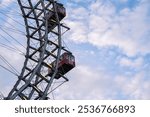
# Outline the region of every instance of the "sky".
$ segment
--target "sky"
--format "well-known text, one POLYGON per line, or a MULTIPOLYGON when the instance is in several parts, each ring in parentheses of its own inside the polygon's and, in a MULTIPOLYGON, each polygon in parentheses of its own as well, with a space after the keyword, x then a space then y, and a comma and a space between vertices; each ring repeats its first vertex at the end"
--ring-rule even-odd
MULTIPOLYGON (((67 12, 67 16, 64 20, 67 26, 68 26, 72 29, 62 37, 69 50, 72 51, 76 58, 76 67, 71 71, 67 75, 69 81, 54 92, 55 99, 72 99, 91 100, 112 99, 127 100, 131 99, 135 100, 140 99, 150 99, 150 42, 150 0, 85 0, 59 0, 59 2, 62 2, 66 8, 67 12)), ((0 90, 3 94, 7 94, 11 88, 14 83, 15 77, 8 74, 7 72, 0 68, 0 90)), ((16 54, 9 51, 5 50, 5 55, 7 59, 12 61, 16 69, 22 69, 18 62, 22 63, 23 58, 17 54, 16 58, 11 58, 12 54, 16 54)), ((0 5, 5 4, 5 6, 0 9, 6 9, 9 5, 13 10, 13 6, 11 4, 11 0, 1 0, 0 5)), ((8 17, 7 22, 14 23, 8 17)), ((3 48, 1 48, 0 53, 4 54, 3 48)), ((0 24, 2 24, 2 20, 0 20, 0 24)), ((18 34, 17 38, 20 38, 18 34)))

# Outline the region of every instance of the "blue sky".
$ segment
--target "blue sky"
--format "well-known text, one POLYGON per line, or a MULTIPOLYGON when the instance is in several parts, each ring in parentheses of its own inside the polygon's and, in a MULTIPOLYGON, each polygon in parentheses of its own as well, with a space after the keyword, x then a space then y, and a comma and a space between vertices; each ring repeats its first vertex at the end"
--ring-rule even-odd
MULTIPOLYGON (((85 0, 58 0, 63 3, 64 3, 67 10, 67 16, 63 21, 72 29, 63 36, 63 41, 64 40, 68 48, 73 52, 76 57, 76 68, 66 75, 70 80, 70 81, 54 92, 56 99, 150 99, 150 57, 150 16, 149 12, 150 8, 150 1, 148 0, 85 0)), ((0 86, 2 93, 5 90, 9 91, 10 87, 6 84, 13 84, 13 78, 9 76, 10 81, 4 79, 5 74, 1 73, 0 78, 1 81, 0 86)), ((21 57, 18 56, 13 62, 14 66, 16 64, 15 60, 17 59, 21 61, 21 57)), ((5 2, 10 2, 9 0, 5 2)))

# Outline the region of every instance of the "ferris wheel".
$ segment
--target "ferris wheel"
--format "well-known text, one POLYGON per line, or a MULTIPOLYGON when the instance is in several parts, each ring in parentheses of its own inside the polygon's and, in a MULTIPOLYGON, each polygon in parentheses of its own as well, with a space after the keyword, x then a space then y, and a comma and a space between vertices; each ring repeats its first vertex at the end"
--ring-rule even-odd
MULTIPOLYGON (((21 15, 24 20, 24 24, 23 24, 8 16, 12 20, 22 25, 25 29, 24 36, 27 39, 26 44, 20 42, 13 36, 5 30, 0 28, 1 32, 5 33, 17 43, 18 43, 25 48, 25 52, 21 54, 25 57, 25 58, 21 72, 19 74, 13 65, 12 66, 8 60, 0 54, 0 59, 6 63, 9 68, 3 65, 0 65, 3 68, 14 74, 17 74, 17 80, 8 95, 8 96, 4 97, 5 100, 45 100, 53 98, 53 91, 63 84, 68 81, 68 78, 64 75, 75 67, 75 58, 73 54, 67 49, 63 46, 62 39, 62 35, 70 29, 62 22, 66 14, 66 10, 64 5, 55 0, 12 0, 19 6, 21 15)), ((0 45, 6 48, 10 49, 14 49, 20 51, 17 46, 9 46, 1 42, 0 45)), ((7 38, 1 34, 0 37, 10 42, 7 38)), ((4 15, 6 16, 5 12, 0 11, 4 15)), ((12 25, 9 29, 15 28, 12 25)), ((18 30, 14 30, 18 32, 23 32, 18 30)))

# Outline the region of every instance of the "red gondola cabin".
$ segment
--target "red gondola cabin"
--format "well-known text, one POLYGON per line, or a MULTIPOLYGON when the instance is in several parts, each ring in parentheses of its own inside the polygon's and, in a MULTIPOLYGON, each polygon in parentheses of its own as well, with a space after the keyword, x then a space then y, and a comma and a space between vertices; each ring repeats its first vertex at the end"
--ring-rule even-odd
MULTIPOLYGON (((57 26, 57 21, 54 9, 53 7, 51 10, 50 9, 48 13, 47 13, 45 18, 48 20, 48 27, 49 31, 53 29, 57 26)), ((58 3, 56 4, 56 8, 58 15, 59 21, 61 21, 66 15, 66 10, 63 5, 63 4, 58 3)))
MULTIPOLYGON (((60 59, 58 65, 58 71, 55 77, 55 79, 59 79, 60 77, 68 72, 75 67, 75 57, 70 53, 64 52, 66 53, 63 53, 60 57, 60 59)), ((50 76, 52 76, 54 72, 53 71, 52 69, 49 69, 48 74, 50 76)), ((56 63, 56 61, 55 61, 51 63, 52 68, 54 68, 56 63)))

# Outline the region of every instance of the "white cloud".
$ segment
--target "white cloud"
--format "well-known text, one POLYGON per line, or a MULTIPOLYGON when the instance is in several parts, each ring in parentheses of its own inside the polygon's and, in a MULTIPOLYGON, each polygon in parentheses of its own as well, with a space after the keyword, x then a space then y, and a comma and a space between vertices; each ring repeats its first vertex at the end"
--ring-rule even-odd
POLYGON ((97 69, 98 68, 92 68, 88 66, 84 65, 81 65, 76 67, 71 75, 71 76, 70 82, 59 89, 58 90, 56 94, 57 95, 56 99, 86 99, 84 100, 91 99, 91 100, 98 99, 111 99, 115 98, 116 95, 115 84, 113 84, 113 79, 111 78, 106 74, 102 71, 97 69))
MULTIPOLYGON (((20 71, 23 65, 23 62, 25 58, 22 54, 23 53, 20 53, 14 50, 13 52, 11 49, 11 51, 5 48, 1 47, 0 48, 0 55, 1 55, 13 66, 19 71, 20 71)), ((21 52, 24 48, 23 48, 19 46, 18 47, 16 46, 19 50, 20 49, 21 52)), ((7 67, 5 63, 1 61, 0 63, 7 67)))
POLYGON ((98 70, 97 68, 92 69, 94 68, 88 66, 82 65, 81 65, 74 69, 71 74, 69 83, 68 83, 60 88, 55 91, 57 92, 54 92, 54 95, 56 95, 56 99, 81 99, 88 100, 88 99, 92 100, 97 99, 97 100, 102 99, 150 99, 150 95, 149 91, 150 85, 149 80, 146 80, 145 77, 145 72, 141 72, 136 74, 131 77, 129 77, 121 75, 115 76, 111 76, 111 74, 108 74, 107 71, 98 70))
POLYGON ((86 29, 86 25, 85 27, 84 23, 80 22, 72 21, 74 22, 68 22, 68 26, 72 27, 72 30, 77 30, 75 31, 70 31, 70 35, 69 33, 70 36, 70 39, 77 43, 81 43, 86 42, 87 36, 86 29))
POLYGON ((143 65, 143 58, 138 58, 134 60, 127 58, 121 58, 120 63, 121 66, 126 67, 139 68, 143 65))
POLYGON ((9 6, 12 2, 15 2, 11 0, 1 0, 0 2, 0 6, 3 7, 1 8, 9 6))
POLYGON ((128 97, 128 99, 150 99, 150 94, 149 90, 150 86, 149 80, 145 80, 145 73, 143 72, 141 72, 130 78, 124 77, 125 76, 120 76, 116 77, 116 84, 120 90, 123 94, 123 95, 128 97))
MULTIPOLYGON (((25 57, 22 55, 18 53, 15 52, 17 51, 10 51, 7 49, 0 46, 0 55, 2 55, 9 63, 10 64, 16 69, 19 73, 16 74, 19 75, 19 74, 21 71, 25 57)), ((8 92, 10 92, 10 91, 15 83, 15 81, 19 78, 8 71, 4 69, 1 66, 0 69, 0 91, 4 94, 2 95, 7 96, 8 92)), ((0 61, 0 65, 3 65, 4 66, 11 71, 13 71, 4 61, 3 62, 1 58, 0 61)), ((19 49, 22 50, 22 47, 18 46, 19 49)))
MULTIPOLYGON (((87 43, 95 46, 99 48, 115 46, 128 56, 144 55, 149 53, 150 45, 147 34, 150 30, 148 21, 149 17, 147 16, 148 12, 148 5, 144 3, 139 4, 138 6, 132 9, 125 8, 120 11, 118 11, 112 3, 108 1, 105 4, 100 1, 93 2, 85 11, 85 8, 77 8, 79 7, 73 9, 69 8, 69 13, 67 21, 71 29, 71 34, 69 34, 67 38, 74 41, 76 43, 87 43), (85 13, 87 15, 81 15, 85 13)), ((75 69, 71 76, 70 82, 65 86, 57 90, 56 94, 59 99, 123 99, 150 99, 149 90, 150 85, 149 81, 145 80, 146 78, 145 74, 148 74, 141 70, 135 73, 133 72, 129 75, 130 74, 123 75, 118 72, 120 72, 117 68, 117 66, 114 66, 114 72, 116 69, 116 73, 112 75, 110 71, 106 69, 106 71, 102 70, 98 70, 95 66, 84 65, 80 65, 75 69)), ((130 59, 130 57, 125 57, 115 60, 119 63, 122 68, 126 67, 135 68, 135 69, 140 68, 144 65, 144 60, 143 56, 134 59, 130 59)), ((122 71, 122 73, 126 73, 128 71, 122 71)), ((126 0, 121 2, 127 2, 126 0)), ((98 62, 98 59, 94 60, 98 62)))
POLYGON ((71 24, 73 21, 75 25, 70 25, 70 29, 71 28, 74 35, 70 35, 69 38, 74 41, 80 43, 89 43, 99 48, 109 46, 113 46, 117 47, 121 50, 127 55, 130 56, 134 56, 140 53, 145 54, 149 53, 150 45, 150 44, 147 40, 146 36, 147 36, 149 31, 150 31, 148 19, 150 19, 147 15, 149 6, 145 3, 139 5, 132 10, 128 8, 123 9, 123 10, 118 13, 116 13, 117 8, 116 10, 115 6, 110 2, 108 0, 106 3, 102 3, 98 1, 89 6, 89 9, 81 8, 85 10, 77 10, 78 8, 70 9, 73 11, 69 11, 73 13, 75 12, 75 15, 70 13, 68 19, 67 21, 71 24), (76 16, 77 18, 73 20, 69 18, 73 17, 71 16, 76 16), (78 20, 78 14, 80 19, 82 19, 83 20, 78 20), (83 15, 86 14, 89 13, 89 15, 83 15))

